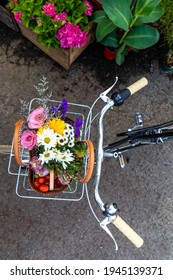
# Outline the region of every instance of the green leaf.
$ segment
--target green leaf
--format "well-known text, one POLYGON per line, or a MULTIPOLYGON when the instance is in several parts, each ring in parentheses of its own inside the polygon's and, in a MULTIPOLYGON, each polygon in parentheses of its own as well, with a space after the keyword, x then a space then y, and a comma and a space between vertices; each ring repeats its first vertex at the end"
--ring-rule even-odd
POLYGON ((95 11, 92 16, 90 22, 94 22, 98 23, 105 19, 106 17, 107 19, 107 16, 105 12, 106 11, 101 10, 99 11, 95 11))
POLYGON ((159 39, 159 32, 154 28, 150 26, 146 25, 142 26, 137 26, 135 27, 129 32, 124 41, 126 45, 130 46, 137 49, 144 49, 150 47, 156 43, 159 39))
POLYGON ((100 42, 104 45, 104 46, 116 48, 119 46, 117 35, 116 31, 114 31, 105 38, 100 42))
POLYGON ((42 31, 42 26, 36 26, 33 30, 36 34, 40 34, 44 31, 42 31))
POLYGON ((107 15, 116 26, 124 30, 128 30, 130 24, 132 20, 132 14, 130 9, 130 5, 131 1, 127 0, 113 0, 115 1, 109 0, 102 0, 102 5, 107 15))
MULTIPOLYGON (((27 18, 23 19, 21 20, 23 20, 25 27, 29 28, 30 18, 25 17, 27 18)), ((22 16, 20 17, 22 18, 22 16)))
POLYGON ((109 34, 114 30, 115 30, 116 26, 114 25, 110 19, 106 18, 104 20, 98 23, 96 31, 96 37, 97 41, 101 41, 109 34))
POLYGON ((135 7, 135 15, 142 15, 146 16, 150 14, 155 8, 157 6, 158 6, 161 1, 162 0, 137 0, 135 7))
POLYGON ((125 44, 122 44, 120 48, 117 50, 116 55, 116 63, 119 65, 123 64, 124 60, 125 60, 125 56, 126 56, 128 52, 126 48, 125 49, 125 44))
POLYGON ((149 23, 156 22, 164 13, 163 9, 159 6, 155 8, 150 14, 151 15, 145 16, 139 16, 135 24, 136 25, 144 23, 149 23))

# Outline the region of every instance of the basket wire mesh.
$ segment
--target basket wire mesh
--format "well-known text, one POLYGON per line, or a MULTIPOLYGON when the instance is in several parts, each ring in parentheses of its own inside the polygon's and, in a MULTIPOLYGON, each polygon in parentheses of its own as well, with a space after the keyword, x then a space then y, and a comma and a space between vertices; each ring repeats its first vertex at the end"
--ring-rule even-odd
MULTIPOLYGON (((16 195, 22 198, 39 199, 56 200, 77 201, 81 200, 84 194, 85 190, 86 184, 83 184, 78 181, 74 183, 66 190, 61 193, 49 195, 40 194, 36 192, 30 187, 28 179, 28 166, 24 167, 18 166, 15 160, 13 149, 13 140, 12 142, 11 151, 9 160, 8 169, 8 173, 16 177, 16 195)), ((90 130, 92 115, 92 111, 90 107, 86 105, 79 104, 73 103, 68 103, 68 109, 67 116, 72 119, 79 117, 83 120, 83 124, 80 133, 80 140, 89 139, 90 137, 90 130)), ((29 162, 29 153, 25 149, 21 149, 21 157, 22 161, 29 162)), ((39 103, 41 99, 35 98, 30 101, 29 108, 29 114, 34 108, 35 110, 35 105, 39 103)), ((51 100, 46 100, 46 106, 55 106, 61 103, 61 101, 51 100)), ((85 166, 84 175, 86 171, 87 157, 85 160, 85 166)))

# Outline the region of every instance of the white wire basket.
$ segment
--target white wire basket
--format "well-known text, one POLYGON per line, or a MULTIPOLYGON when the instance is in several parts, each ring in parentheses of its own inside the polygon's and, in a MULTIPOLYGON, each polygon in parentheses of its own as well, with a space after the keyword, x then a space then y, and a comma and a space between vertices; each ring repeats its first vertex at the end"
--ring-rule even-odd
MULTIPOLYGON (((54 194, 44 195, 45 194, 35 192, 30 186, 28 178, 28 167, 22 167, 17 164, 15 160, 13 148, 13 140, 12 142, 11 151, 9 160, 8 169, 8 173, 16 177, 16 195, 22 198, 39 199, 56 200, 77 201, 81 200, 85 192, 86 184, 83 184, 78 181, 72 184, 71 187, 58 194, 54 194)), ((92 115, 92 111, 90 107, 85 105, 78 104, 72 103, 68 103, 68 110, 67 115, 70 119, 74 119, 79 117, 83 120, 83 124, 80 133, 80 140, 90 139, 90 130, 92 115)), ((35 98, 30 101, 29 107, 29 113, 38 106, 38 104, 41 99, 35 98)), ((21 157, 22 161, 29 161, 29 153, 25 149, 21 149, 21 157)), ((47 107, 56 106, 61 103, 61 101, 51 100, 46 100, 47 107)))

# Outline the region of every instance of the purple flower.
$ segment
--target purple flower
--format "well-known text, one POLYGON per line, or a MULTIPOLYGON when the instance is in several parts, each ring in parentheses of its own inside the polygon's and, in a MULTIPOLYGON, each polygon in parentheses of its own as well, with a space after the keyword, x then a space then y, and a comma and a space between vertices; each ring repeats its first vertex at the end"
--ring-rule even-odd
POLYGON ((80 130, 83 123, 83 122, 80 118, 76 118, 76 120, 77 121, 73 122, 73 125, 75 129, 75 137, 78 138, 79 138, 80 134, 80 130))
POLYGON ((49 171, 47 167, 42 165, 41 161, 38 159, 39 158, 35 156, 31 158, 30 162, 30 166, 31 170, 35 172, 35 174, 39 175, 41 177, 45 176, 49 174, 49 171))
POLYGON ((68 109, 68 104, 66 99, 63 99, 63 100, 60 105, 55 106, 51 106, 53 107, 51 108, 53 113, 56 115, 58 115, 59 111, 61 111, 61 118, 64 119, 66 118, 66 113, 68 109))
POLYGON ((58 115, 59 111, 60 105, 56 105, 58 106, 52 106, 52 108, 51 109, 54 115, 58 115))
POLYGON ((60 106, 61 114, 62 114, 61 117, 63 119, 67 118, 66 117, 66 113, 68 109, 68 104, 66 99, 62 99, 64 100, 62 101, 60 106))

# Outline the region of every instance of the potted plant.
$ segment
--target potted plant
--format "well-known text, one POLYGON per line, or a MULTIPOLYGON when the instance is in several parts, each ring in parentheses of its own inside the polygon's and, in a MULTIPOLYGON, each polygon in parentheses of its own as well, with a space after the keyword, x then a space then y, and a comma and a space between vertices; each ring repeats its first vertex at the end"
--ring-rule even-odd
MULTIPOLYGON (((85 0, 17 0, 10 0, 9 3, 15 19, 18 23, 22 33, 24 36, 28 37, 30 36, 31 41, 38 45, 44 46, 48 50, 52 48, 57 49, 61 48, 62 49, 67 50, 70 48, 84 48, 89 44, 88 35, 90 31, 89 18, 92 14, 93 8, 89 1, 85 0), (36 35, 33 39, 32 34, 36 35), (30 34, 28 30, 32 31, 30 34)), ((60 58, 63 54, 59 56, 60 58)))
POLYGON ((162 71, 164 72, 168 72, 173 71, 173 2, 170 0, 161 0, 161 7, 163 8, 164 12, 163 16, 160 19, 158 23, 159 28, 163 43, 162 50, 163 48, 163 54, 160 65, 162 71))
POLYGON ((96 40, 105 46, 110 47, 116 49, 116 62, 119 66, 124 62, 125 56, 128 52, 128 47, 129 47, 135 50, 140 49, 145 49, 153 45, 158 42, 159 38, 159 33, 157 29, 151 25, 157 21, 163 14, 163 10, 160 5, 160 1, 152 0, 146 0, 148 1, 140 0, 120 0, 122 1, 116 0, 113 1, 109 0, 102 0, 102 4, 103 10, 93 12, 92 21, 97 23, 96 30, 96 40))

